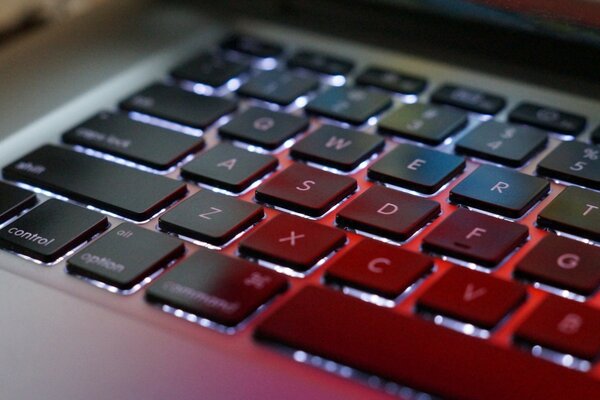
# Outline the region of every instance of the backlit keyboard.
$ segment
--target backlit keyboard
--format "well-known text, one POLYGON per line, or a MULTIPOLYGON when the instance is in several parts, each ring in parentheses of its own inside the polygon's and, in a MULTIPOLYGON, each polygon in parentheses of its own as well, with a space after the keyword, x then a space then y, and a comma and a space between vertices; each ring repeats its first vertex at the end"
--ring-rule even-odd
POLYGON ((64 261, 67 273, 114 296, 141 293, 150 310, 169 313, 220 333, 254 336, 256 345, 267 351, 281 349, 292 358, 383 388, 386 381, 429 394, 449 398, 498 398, 498 387, 515 398, 600 399, 600 362, 600 166, 599 127, 589 126, 585 115, 544 104, 542 99, 524 98, 513 104, 501 93, 455 81, 429 88, 428 79, 415 72, 373 65, 358 69, 351 56, 291 47, 250 36, 235 35, 174 68, 169 75, 122 100, 114 110, 103 110, 64 133, 60 144, 45 144, 3 167, 0 188, 0 248, 49 268, 64 261))

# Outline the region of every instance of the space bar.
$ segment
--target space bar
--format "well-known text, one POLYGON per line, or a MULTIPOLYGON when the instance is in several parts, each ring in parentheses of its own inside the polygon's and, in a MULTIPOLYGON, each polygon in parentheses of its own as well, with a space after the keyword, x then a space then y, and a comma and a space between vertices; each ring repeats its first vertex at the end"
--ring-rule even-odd
POLYGON ((325 288, 306 287, 261 323, 255 332, 256 339, 270 341, 313 354, 424 392, 446 398, 473 399, 600 399, 600 382, 582 373, 568 369, 534 357, 515 349, 502 348, 414 317, 408 317, 325 288))
POLYGON ((57 146, 44 145, 2 169, 4 178, 34 186, 136 221, 142 221, 150 218, 159 211, 185 195, 187 190, 184 183, 168 178, 127 167, 57 146))

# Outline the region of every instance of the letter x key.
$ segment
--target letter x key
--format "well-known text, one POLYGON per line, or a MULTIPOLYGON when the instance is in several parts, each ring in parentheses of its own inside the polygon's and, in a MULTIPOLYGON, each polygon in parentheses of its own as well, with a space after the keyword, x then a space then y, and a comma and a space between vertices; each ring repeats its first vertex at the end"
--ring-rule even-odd
POLYGON ((246 257, 263 260, 280 265, 302 272, 308 270, 320 260, 344 244, 346 239, 345 234, 340 230, 313 222, 307 219, 285 214, 280 214, 257 229, 240 242, 239 253, 246 257))

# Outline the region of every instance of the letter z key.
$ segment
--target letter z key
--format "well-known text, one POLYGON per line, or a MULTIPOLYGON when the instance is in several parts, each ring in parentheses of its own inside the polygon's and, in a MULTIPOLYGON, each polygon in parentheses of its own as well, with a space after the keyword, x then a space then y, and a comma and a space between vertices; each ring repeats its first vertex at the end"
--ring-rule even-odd
POLYGON ((215 193, 209 190, 203 190, 178 205, 159 218, 159 229, 170 232, 218 246, 224 245, 238 234, 263 218, 264 212, 260 206, 225 195, 215 193))
POLYGON ((257 201, 266 203, 294 211, 314 217, 319 217, 356 190, 357 182, 352 178, 335 174, 301 164, 294 164, 257 188, 255 195, 257 201))

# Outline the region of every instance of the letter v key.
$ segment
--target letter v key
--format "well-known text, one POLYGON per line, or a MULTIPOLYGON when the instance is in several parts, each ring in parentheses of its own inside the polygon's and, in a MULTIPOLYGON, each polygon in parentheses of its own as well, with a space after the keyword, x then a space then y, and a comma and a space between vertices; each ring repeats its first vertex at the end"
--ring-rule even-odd
POLYGON ((467 285, 463 296, 463 300, 466 302, 470 302, 486 294, 487 293, 487 289, 485 287, 481 287, 475 290, 474 291, 475 285, 471 283, 467 285))

